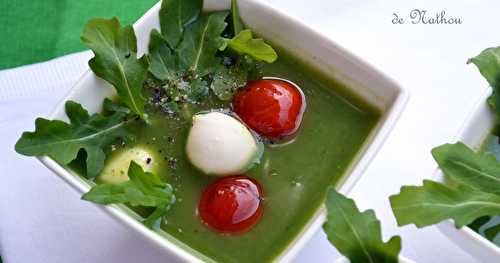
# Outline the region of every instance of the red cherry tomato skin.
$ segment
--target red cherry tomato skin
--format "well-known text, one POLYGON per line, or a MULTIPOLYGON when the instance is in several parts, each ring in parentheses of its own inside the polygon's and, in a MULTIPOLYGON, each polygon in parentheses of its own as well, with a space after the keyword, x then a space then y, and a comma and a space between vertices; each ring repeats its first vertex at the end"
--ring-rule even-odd
POLYGON ((283 80, 271 79, 263 79, 249 82, 245 88, 237 93, 233 101, 233 106, 236 113, 248 126, 259 134, 270 139, 277 139, 288 136, 293 135, 299 128, 306 105, 304 96, 301 90, 292 84, 283 80))
POLYGON ((262 189, 258 182, 245 176, 229 176, 220 179, 208 186, 203 192, 201 196, 198 208, 198 213, 202 221, 211 228, 219 232, 226 233, 240 233, 246 231, 256 224, 262 215, 263 210, 262 189))

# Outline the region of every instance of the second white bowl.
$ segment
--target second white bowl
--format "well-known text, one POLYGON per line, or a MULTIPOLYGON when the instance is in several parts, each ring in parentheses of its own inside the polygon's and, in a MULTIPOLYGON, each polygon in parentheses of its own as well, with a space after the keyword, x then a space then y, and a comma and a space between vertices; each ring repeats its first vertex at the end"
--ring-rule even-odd
MULTIPOLYGON (((439 230, 447 236, 452 241, 464 250, 484 263, 496 263, 500 261, 500 248, 493 243, 474 231, 468 227, 464 227, 460 229, 456 229, 452 221, 448 220, 437 225, 439 230)), ((456 140, 464 143, 473 149, 477 150, 491 133, 496 123, 496 117, 490 108, 486 101, 487 97, 491 94, 491 90, 483 94, 465 123, 458 135, 456 140)), ((439 168, 434 175, 434 180, 441 182, 445 182, 444 174, 439 168)))

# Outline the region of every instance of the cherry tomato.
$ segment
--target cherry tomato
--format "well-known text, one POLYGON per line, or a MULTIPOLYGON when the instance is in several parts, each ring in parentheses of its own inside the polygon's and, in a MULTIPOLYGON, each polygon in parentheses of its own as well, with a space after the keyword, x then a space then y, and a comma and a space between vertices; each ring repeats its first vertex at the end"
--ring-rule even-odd
POLYGON ((252 81, 248 83, 246 87, 236 94, 233 103, 234 110, 239 117, 251 128, 259 134, 270 139, 276 139, 294 134, 300 125, 305 107, 305 99, 302 91, 292 84, 283 80, 269 79, 261 79, 263 80, 252 81))
POLYGON ((236 233, 243 232, 251 228, 258 221, 262 214, 263 209, 262 192, 261 186, 256 181, 245 176, 229 176, 220 179, 208 186, 202 193, 198 208, 199 215, 203 222, 215 230, 225 233, 236 233))

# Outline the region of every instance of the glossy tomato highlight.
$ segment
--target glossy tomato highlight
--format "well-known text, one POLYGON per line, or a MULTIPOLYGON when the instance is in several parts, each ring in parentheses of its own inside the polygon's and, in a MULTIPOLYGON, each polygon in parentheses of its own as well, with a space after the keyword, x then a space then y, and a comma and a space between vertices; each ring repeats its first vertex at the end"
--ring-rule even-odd
POLYGON ((260 135, 270 139, 277 139, 294 134, 299 128, 306 105, 304 96, 301 90, 291 83, 283 80, 275 79, 261 79, 263 80, 252 81, 248 83, 244 89, 237 93, 233 101, 234 112, 251 128, 260 135))
POLYGON ((246 231, 256 224, 263 212, 262 189, 258 182, 245 176, 229 176, 218 180, 207 187, 203 192, 201 196, 198 208, 199 215, 203 222, 213 229, 225 233, 237 233, 246 231))

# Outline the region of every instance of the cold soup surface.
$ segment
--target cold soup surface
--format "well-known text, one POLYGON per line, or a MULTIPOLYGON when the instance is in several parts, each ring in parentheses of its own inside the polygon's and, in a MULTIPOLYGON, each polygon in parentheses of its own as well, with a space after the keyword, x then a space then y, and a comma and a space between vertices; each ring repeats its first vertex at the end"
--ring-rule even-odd
MULTIPOLYGON (((135 131, 137 140, 133 143, 126 146, 145 145, 153 149, 163 157, 159 160, 160 171, 159 175, 172 185, 177 200, 161 224, 161 229, 188 246, 216 261, 225 262, 253 262, 256 257, 261 262, 267 262, 279 255, 282 251, 304 227, 324 200, 325 194, 328 186, 336 183, 344 174, 379 119, 378 112, 347 92, 342 85, 318 73, 285 52, 279 51, 280 59, 275 63, 265 65, 263 69, 264 76, 278 77, 289 80, 300 86, 307 99, 307 106, 301 127, 293 141, 280 145, 267 143, 260 162, 246 174, 261 183, 264 192, 262 217, 255 227, 244 233, 231 235, 217 233, 202 223, 199 218, 197 209, 201 194, 206 187, 217 178, 204 175, 190 164, 185 154, 186 137, 191 123, 181 118, 166 118, 164 113, 151 110, 152 126, 138 126, 135 131)), ((229 107, 228 103, 214 100, 194 108, 187 109, 184 114, 191 115, 204 110, 229 107)))

